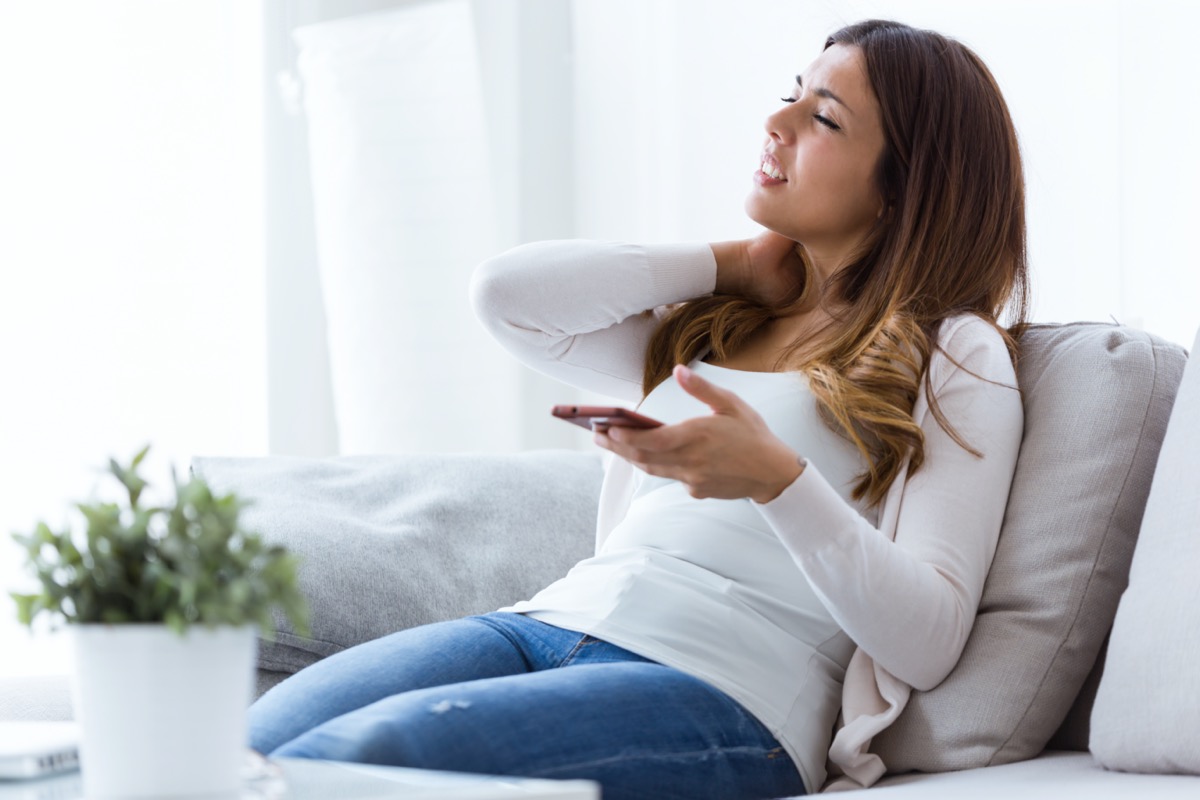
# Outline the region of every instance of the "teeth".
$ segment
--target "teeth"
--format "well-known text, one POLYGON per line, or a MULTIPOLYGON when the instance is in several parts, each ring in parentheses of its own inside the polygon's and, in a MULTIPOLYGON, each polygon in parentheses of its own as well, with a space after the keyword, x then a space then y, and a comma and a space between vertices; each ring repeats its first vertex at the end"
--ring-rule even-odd
POLYGON ((784 175, 767 162, 763 161, 760 169, 765 174, 771 177, 780 180, 784 180, 784 175))

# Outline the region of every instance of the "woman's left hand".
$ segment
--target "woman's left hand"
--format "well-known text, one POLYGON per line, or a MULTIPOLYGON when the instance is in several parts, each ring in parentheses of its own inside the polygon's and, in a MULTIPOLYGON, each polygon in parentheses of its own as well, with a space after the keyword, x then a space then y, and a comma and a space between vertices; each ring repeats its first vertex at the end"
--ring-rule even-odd
POLYGON ((774 499, 799 476, 803 469, 795 452, 771 432, 760 415, 736 394, 713 384, 681 364, 675 367, 673 376, 683 389, 711 407, 713 414, 651 429, 616 427, 595 434, 594 441, 651 475, 679 480, 688 487, 690 495, 695 498, 737 499, 748 497, 762 504, 774 499))

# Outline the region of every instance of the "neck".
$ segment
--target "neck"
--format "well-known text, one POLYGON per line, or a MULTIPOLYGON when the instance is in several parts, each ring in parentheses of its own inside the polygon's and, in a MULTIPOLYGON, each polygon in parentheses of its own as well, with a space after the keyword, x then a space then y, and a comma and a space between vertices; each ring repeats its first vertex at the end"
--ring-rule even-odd
POLYGON ((826 285, 830 274, 815 269, 811 276, 814 282, 797 303, 784 309, 778 314, 778 318, 807 317, 812 316, 830 318, 838 311, 844 308, 846 304, 839 299, 836 285, 826 285))
POLYGON ((822 316, 829 317, 846 306, 838 297, 837 286, 827 284, 840 267, 849 262, 849 254, 842 252, 833 253, 829 251, 817 252, 813 248, 797 243, 795 247, 796 252, 809 264, 813 284, 798 304, 785 310, 778 316, 782 317, 805 316, 815 313, 822 316))

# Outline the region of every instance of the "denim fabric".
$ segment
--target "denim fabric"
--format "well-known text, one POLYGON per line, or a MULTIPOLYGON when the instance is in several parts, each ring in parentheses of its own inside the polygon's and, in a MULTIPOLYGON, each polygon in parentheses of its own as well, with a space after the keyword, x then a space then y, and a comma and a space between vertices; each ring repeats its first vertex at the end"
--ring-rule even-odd
POLYGON ((728 695, 698 679, 591 636, 553 626, 517 613, 493 612, 404 630, 332 655, 286 679, 262 696, 249 710, 250 746, 269 756, 325 759, 479 773, 564 779, 583 778, 600 782, 605 800, 774 798, 804 794, 804 784, 792 760, 770 732, 728 695))

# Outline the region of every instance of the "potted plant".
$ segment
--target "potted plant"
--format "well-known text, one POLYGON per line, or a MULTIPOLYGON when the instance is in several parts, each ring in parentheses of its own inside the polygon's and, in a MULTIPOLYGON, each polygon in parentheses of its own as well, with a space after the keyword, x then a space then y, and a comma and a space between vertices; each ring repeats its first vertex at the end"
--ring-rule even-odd
POLYGON ((181 485, 171 467, 175 502, 159 507, 139 503, 148 484, 137 471, 150 446, 144 447, 127 467, 110 458, 110 471, 124 487, 128 503, 73 504, 86 519, 85 535, 53 531, 42 521, 30 535, 13 534, 27 553, 27 566, 41 586, 36 594, 13 593, 21 622, 28 626, 42 614, 67 623, 74 643, 73 702, 82 731, 81 754, 84 787, 87 797, 167 797, 187 795, 237 796, 246 747, 245 711, 252 698, 256 632, 270 639, 275 633, 273 610, 280 609, 299 633, 307 633, 309 611, 297 585, 297 562, 283 547, 266 545, 258 534, 242 530, 238 513, 250 503, 231 493, 217 498, 200 477, 181 485))

